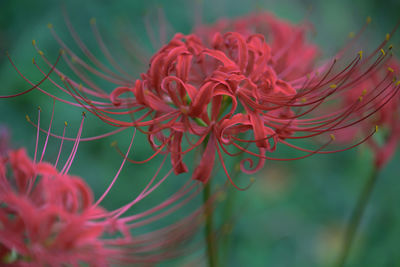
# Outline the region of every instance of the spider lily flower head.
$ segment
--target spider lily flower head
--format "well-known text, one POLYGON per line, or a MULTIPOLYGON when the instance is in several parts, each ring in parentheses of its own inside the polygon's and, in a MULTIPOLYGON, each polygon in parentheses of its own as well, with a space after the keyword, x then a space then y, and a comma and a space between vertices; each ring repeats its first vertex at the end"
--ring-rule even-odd
MULTIPOLYGON (((152 56, 147 72, 134 82, 127 80, 123 73, 113 72, 106 68, 92 55, 73 31, 74 38, 83 51, 98 69, 87 64, 68 48, 52 30, 65 52, 62 56, 69 63, 72 56, 78 66, 114 84, 116 88, 110 93, 95 85, 89 77, 70 64, 72 69, 82 80, 83 84, 70 79, 54 66, 34 44, 43 60, 49 65, 50 71, 46 72, 37 66, 44 76, 62 91, 74 97, 77 103, 68 102, 73 105, 80 105, 110 125, 124 129, 134 126, 147 135, 149 142, 156 152, 144 162, 159 154, 166 153, 171 155, 171 161, 175 174, 189 172, 183 156, 198 147, 203 151, 202 158, 193 171, 192 178, 206 183, 211 175, 215 159, 217 155, 227 176, 233 185, 240 189, 232 180, 224 161, 224 154, 231 156, 243 153, 249 156, 240 163, 241 171, 252 174, 264 166, 265 160, 292 160, 304 158, 317 153, 331 153, 348 149, 366 141, 376 130, 372 130, 363 139, 348 147, 335 150, 323 150, 336 139, 333 133, 354 126, 371 115, 357 117, 357 113, 370 102, 351 101, 344 106, 333 111, 325 106, 336 101, 341 92, 355 90, 374 73, 382 69, 391 57, 387 40, 383 41, 376 50, 368 54, 360 52, 348 57, 345 52, 350 51, 365 28, 333 58, 315 65, 318 48, 304 39, 308 27, 294 25, 276 18, 269 14, 260 14, 237 20, 219 22, 214 26, 198 27, 193 34, 186 35, 178 33, 152 56), (279 143, 307 153, 294 158, 275 158, 270 155, 276 148, 279 143), (326 140, 321 147, 308 149, 292 144, 291 140, 312 138, 324 135, 326 140), (61 84, 47 77, 51 71, 61 76, 61 84), (259 161, 254 163, 254 157, 259 161)), ((384 76, 381 82, 387 86, 379 86, 376 100, 387 104, 384 99, 395 97, 399 87, 384 76)), ((112 63, 109 52, 96 31, 99 45, 112 63)), ((383 105, 371 107, 369 111, 373 113, 381 109, 383 105)), ((48 94, 37 85, 30 83, 36 88, 48 94)))
MULTIPOLYGON (((343 67, 338 67, 338 60, 345 61, 341 53, 321 66, 312 68, 318 51, 314 45, 309 45, 303 40, 304 29, 281 21, 267 15, 262 15, 231 22, 224 21, 216 26, 199 28, 198 34, 184 35, 178 34, 154 55, 150 62, 150 68, 132 88, 121 87, 114 90, 110 95, 112 102, 118 105, 124 101, 119 96, 128 92, 135 96, 135 104, 150 112, 136 121, 136 126, 149 126, 148 131, 150 141, 156 139, 169 146, 172 162, 182 162, 174 168, 176 173, 186 172, 187 168, 182 159, 185 152, 182 145, 184 135, 197 136, 197 141, 190 144, 189 151, 205 140, 207 144, 201 161, 194 171, 192 178, 206 182, 210 177, 216 152, 229 179, 229 175, 223 160, 222 151, 229 155, 236 155, 230 148, 235 148, 239 151, 259 158, 258 166, 253 166, 253 161, 249 158, 241 161, 241 167, 244 172, 253 173, 263 166, 265 159, 289 160, 266 156, 276 149, 277 144, 281 143, 308 153, 299 159, 317 153, 330 153, 336 151, 322 151, 327 145, 335 140, 334 130, 350 127, 363 120, 366 116, 357 121, 355 114, 369 104, 351 100, 344 108, 328 113, 323 107, 331 98, 335 99, 339 92, 356 90, 369 76, 383 67, 388 58, 386 54, 375 51, 362 60, 362 54, 356 54, 352 60, 343 67), (286 140, 315 137, 326 133, 330 138, 322 147, 313 150, 301 148, 292 144, 286 140), (253 33, 256 22, 271 29, 272 47, 261 33, 253 33), (282 37, 290 31, 294 39, 285 43, 293 43, 294 48, 280 48, 274 43, 283 43, 282 37), (253 152, 248 148, 249 144, 254 144, 258 152, 253 152), (245 169, 244 162, 249 162, 252 169, 245 169), (249 139, 240 138, 246 134, 254 137, 249 139), (295 54, 303 60, 297 61, 293 59, 295 54), (325 114, 320 116, 314 111, 320 111, 325 114), (237 30, 224 32, 224 29, 237 30), (142 121, 148 115, 150 119, 142 121)), ((396 94, 398 86, 385 77, 381 77, 386 86, 379 88, 378 101, 384 102, 396 94)), ((365 138, 356 144, 362 143, 375 132, 372 127, 365 138)), ((378 111, 382 106, 374 106, 368 110, 378 111)), ((383 42, 381 48, 387 43, 383 42)))
POLYGON ((351 142, 352 139, 359 134, 363 134, 376 124, 377 129, 380 128, 383 135, 380 141, 376 138, 369 139, 366 143, 372 149, 376 167, 381 168, 390 161, 395 151, 400 140, 400 97, 398 94, 391 98, 387 95, 384 99, 378 97, 380 87, 388 85, 381 82, 384 80, 391 80, 394 85, 398 87, 400 83, 397 78, 400 73, 400 64, 397 59, 392 58, 385 64, 385 68, 379 69, 362 82, 358 87, 350 91, 344 91, 342 97, 343 105, 356 100, 370 102, 357 112, 359 117, 369 114, 371 109, 379 109, 371 116, 360 124, 360 127, 355 127, 338 131, 338 139, 342 142, 351 142))
POLYGON ((0 193, 1 208, 0 253, 1 261, 5 263, 34 266, 60 266, 64 264, 76 264, 83 262, 96 266, 106 266, 110 259, 119 257, 118 254, 122 254, 118 248, 107 245, 107 240, 100 238, 110 227, 109 222, 91 219, 98 216, 103 216, 107 213, 99 207, 93 207, 93 196, 91 190, 81 178, 59 173, 51 164, 43 162, 34 164, 28 157, 24 149, 12 150, 0 159, 0 174, 1 178, 0 193), (9 165, 12 170, 12 174, 6 172, 9 165), (33 179, 37 176, 38 180, 34 185, 33 179))
MULTIPOLYGON (((65 136, 66 123, 61 137, 51 132, 54 112, 54 106, 49 129, 46 131, 39 127, 41 110, 39 107, 37 125, 27 116, 28 121, 37 127, 36 150, 33 160, 28 157, 25 149, 5 150, 0 157, 0 262, 22 266, 62 266, 66 264, 76 265, 84 263, 93 266, 108 266, 113 263, 124 264, 141 264, 154 263, 167 259, 176 257, 194 249, 186 243, 193 237, 201 223, 198 219, 204 207, 200 207, 179 219, 155 229, 151 224, 173 214, 191 201, 199 192, 199 184, 190 180, 176 192, 156 205, 143 211, 132 214, 131 209, 161 185, 172 171, 159 178, 159 169, 140 194, 120 207, 110 211, 103 209, 100 204, 108 194, 119 176, 131 147, 132 141, 118 171, 103 194, 95 202, 92 191, 83 179, 68 173, 77 151, 79 142, 93 139, 81 138, 82 130, 86 115, 83 114, 77 137, 71 138, 65 136), (60 149, 55 163, 44 162, 43 159, 50 135, 61 139, 60 149), (73 149, 61 170, 56 170, 64 141, 74 141, 73 149), (39 136, 41 131, 46 133, 46 140, 41 154, 37 153, 39 136)), ((6 140, 2 134, 0 142, 6 140)))

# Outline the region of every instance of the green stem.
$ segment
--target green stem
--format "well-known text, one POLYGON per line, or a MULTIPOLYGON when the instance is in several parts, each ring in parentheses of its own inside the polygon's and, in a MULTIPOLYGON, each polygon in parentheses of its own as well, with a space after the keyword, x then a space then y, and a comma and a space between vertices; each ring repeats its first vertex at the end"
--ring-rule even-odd
POLYGON ((223 258, 221 267, 222 266, 228 266, 229 255, 231 236, 231 232, 234 226, 233 218, 234 202, 235 198, 236 190, 233 186, 228 186, 227 190, 227 194, 226 201, 224 207, 223 213, 223 217, 225 221, 223 227, 222 227, 221 250, 222 258, 223 258))
POLYGON ((217 266, 217 258, 216 247, 215 236, 213 230, 213 212, 212 207, 208 201, 210 197, 211 187, 211 178, 204 187, 203 194, 204 211, 205 221, 205 238, 207 246, 207 252, 209 267, 213 267, 217 266))
POLYGON ((349 254, 354 238, 356 234, 367 205, 373 189, 376 183, 378 176, 379 172, 378 168, 374 168, 369 178, 364 186, 363 190, 358 199, 355 207, 352 213, 349 221, 347 225, 344 239, 343 244, 341 251, 339 255, 339 259, 337 265, 339 267, 343 267, 349 254))

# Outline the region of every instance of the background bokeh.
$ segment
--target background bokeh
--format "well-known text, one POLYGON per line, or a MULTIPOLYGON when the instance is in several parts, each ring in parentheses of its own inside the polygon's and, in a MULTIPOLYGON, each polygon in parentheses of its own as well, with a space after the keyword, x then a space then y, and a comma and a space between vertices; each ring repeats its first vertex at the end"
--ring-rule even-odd
MULTIPOLYGON (((102 57, 90 28, 89 19, 96 16, 98 26, 111 50, 126 68, 128 72, 137 76, 148 67, 139 63, 132 50, 128 57, 121 40, 128 37, 137 42, 150 54, 154 51, 144 28, 144 20, 148 19, 153 25, 157 26, 158 10, 163 10, 170 25, 170 31, 189 33, 196 17, 202 17, 204 22, 212 22, 221 17, 232 17, 244 15, 255 11, 268 10, 283 18, 296 22, 307 19, 315 25, 315 33, 309 37, 322 48, 325 56, 333 55, 347 40, 349 32, 356 31, 363 25, 367 15, 373 18, 363 49, 370 48, 379 43, 394 26, 399 18, 400 3, 396 1, 316 1, 307 0, 299 1, 274 0, 266 1, 187 1, 181 0, 159 1, 113 1, 109 0, 85 1, 67 1, 61 5, 58 1, 0 0, 0 96, 26 90, 29 86, 13 69, 5 54, 7 50, 18 67, 31 81, 39 81, 42 76, 32 63, 32 56, 44 67, 31 43, 34 38, 39 46, 54 63, 59 47, 46 26, 50 21, 57 32, 75 51, 79 51, 69 34, 62 16, 63 5, 80 36, 96 56, 102 57)), ((337 255, 344 224, 372 167, 370 151, 364 145, 353 150, 331 155, 318 155, 296 162, 267 162, 264 170, 257 174, 255 185, 245 192, 234 192, 234 225, 230 232, 230 248, 227 258, 228 266, 331 266, 337 255)), ((400 234, 400 178, 399 152, 381 174, 374 191, 349 260, 349 266, 400 266, 400 255, 398 245, 400 234)), ((85 177, 98 197, 118 169, 121 159, 109 144, 116 139, 124 150, 129 143, 132 132, 128 130, 116 136, 93 142, 82 142, 70 173, 85 177)), ((37 91, 14 99, 0 100, 0 124, 10 129, 13 147, 27 146, 32 156, 35 143, 35 128, 26 122, 25 113, 36 121, 37 105, 42 107, 42 126, 47 129, 53 104, 50 98, 37 91)), ((160 163, 161 158, 144 165, 127 165, 120 177, 118 182, 104 202, 106 208, 117 207, 132 198, 152 175, 160 163)), ((69 121, 67 136, 76 135, 83 110, 56 103, 53 131, 61 135, 64 121, 69 121)), ((171 176, 167 184, 133 211, 143 210, 164 198, 186 178, 171 176)), ((84 136, 90 136, 105 132, 110 129, 89 114, 84 127, 84 136)), ((135 138, 132 158, 142 159, 151 153, 142 135, 135 138)), ((51 162, 57 154, 58 140, 51 140, 45 158, 51 162)), ((292 157, 293 151, 278 148, 277 157, 292 157)), ((68 144, 63 148, 65 160, 73 145, 68 144)), ((185 260, 195 261, 203 255, 199 252, 185 260)), ((99 82, 107 90, 112 90, 115 86, 99 82)), ((170 261, 160 266, 176 265, 178 261, 170 261)), ((48 83, 42 86, 50 91, 55 89, 48 83)), ((214 175, 224 179, 220 170, 214 175)), ((65 71, 68 67, 61 62, 60 67, 65 71)))

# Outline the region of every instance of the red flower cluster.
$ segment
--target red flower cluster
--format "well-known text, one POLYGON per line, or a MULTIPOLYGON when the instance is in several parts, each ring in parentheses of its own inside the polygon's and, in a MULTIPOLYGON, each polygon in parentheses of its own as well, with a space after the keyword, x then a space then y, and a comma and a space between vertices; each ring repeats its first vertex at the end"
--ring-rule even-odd
MULTIPOLYGON (((99 206, 117 180, 125 161, 124 159, 109 187, 95 203, 89 186, 79 177, 67 174, 77 151, 84 120, 84 116, 71 154, 60 172, 56 168, 60 156, 58 156, 55 165, 42 161, 50 134, 49 130, 39 162, 36 163, 37 152, 33 161, 27 155, 24 149, 8 150, 7 133, 4 129, 0 134, 0 263, 15 264, 11 266, 57 266, 87 264, 91 266, 108 266, 112 263, 153 263, 185 253, 192 248, 182 248, 182 244, 192 237, 200 223, 199 217, 202 213, 202 207, 160 228, 138 232, 135 236, 131 230, 139 229, 174 213, 196 196, 198 191, 198 183, 190 182, 181 187, 177 192, 155 206, 138 213, 124 216, 130 209, 144 199, 164 182, 170 172, 157 181, 159 169, 140 194, 124 205, 112 211, 107 211, 99 206)), ((40 108, 37 128, 40 129, 40 108)), ((69 139, 64 136, 65 127, 62 142, 69 139)))
MULTIPOLYGON (((120 98, 122 94, 131 93, 134 97, 133 104, 139 108, 131 113, 147 110, 144 114, 132 124, 138 127, 148 126, 149 139, 156 151, 168 144, 168 150, 176 173, 188 172, 181 156, 203 143, 207 142, 201 161, 193 173, 193 178, 206 182, 210 178, 216 151, 229 178, 229 175, 223 161, 221 150, 230 155, 235 155, 227 147, 235 147, 240 151, 260 158, 258 165, 252 170, 246 170, 242 164, 242 171, 253 172, 263 166, 264 159, 274 159, 264 154, 274 151, 278 142, 297 148, 284 140, 312 137, 353 125, 358 111, 365 108, 365 104, 360 104, 358 99, 351 102, 345 107, 332 113, 326 113, 321 116, 308 117, 332 96, 343 91, 352 91, 366 81, 366 77, 381 69, 386 58, 385 52, 372 60, 376 52, 363 61, 361 52, 343 69, 335 70, 336 60, 319 68, 317 72, 310 72, 317 53, 315 46, 306 44, 304 40, 304 29, 278 20, 267 14, 263 14, 238 20, 233 22, 223 21, 210 28, 200 28, 197 35, 186 35, 178 34, 152 57, 149 70, 131 87, 118 87, 109 96, 114 104, 127 106, 133 100, 120 98), (265 39, 264 35, 253 33, 257 26, 263 26, 271 32, 271 46, 265 39), (258 153, 248 150, 247 146, 253 142, 258 149, 258 153), (189 149, 183 150, 183 136, 187 136, 189 149), (199 137, 195 142, 189 141, 192 135, 199 137), (293 136, 301 132, 309 133, 302 136, 293 136), (252 139, 242 139, 241 137, 253 135, 252 139), (155 138, 160 141, 162 145, 156 146, 155 138), (222 33, 225 29, 234 31, 222 33)), ((376 97, 381 101, 393 97, 397 86, 393 83, 379 89, 381 96, 376 97)), ((299 148, 310 153, 318 153, 321 148, 313 151, 299 148)), ((252 159, 246 159, 252 167, 252 159)), ((99 115, 102 119, 109 120, 105 116, 99 115)))
POLYGON ((20 264, 17 266, 60 266, 64 264, 76 265, 82 262, 95 266, 104 266, 113 259, 123 256, 119 250, 107 245, 107 240, 100 238, 106 231, 110 230, 109 222, 96 220, 93 218, 105 216, 106 211, 98 207, 93 207, 93 198, 91 190, 83 180, 78 177, 60 174, 51 164, 42 162, 35 164, 28 158, 24 149, 11 151, 0 159, 0 200, 2 204, 0 210, 0 257, 3 263, 20 264), (9 165, 13 174, 6 174, 9 165), (40 179, 35 182, 36 176, 40 179))
MULTIPOLYGON (((133 125, 146 134, 155 152, 147 161, 160 153, 170 153, 173 168, 176 174, 188 172, 183 156, 201 145, 204 149, 202 158, 193 172, 192 178, 206 183, 212 173, 216 152, 230 181, 237 187, 230 177, 222 153, 233 156, 244 152, 259 159, 256 167, 251 157, 241 161, 241 170, 247 173, 255 172, 264 165, 265 159, 280 160, 292 160, 306 157, 316 153, 330 153, 351 148, 367 140, 375 131, 371 130, 364 139, 349 147, 333 151, 322 150, 335 139, 333 133, 351 127, 366 119, 369 115, 359 117, 359 113, 367 107, 372 113, 381 109, 383 105, 371 106, 369 101, 360 101, 356 99, 333 111, 324 103, 334 102, 344 92, 355 92, 377 72, 387 71, 385 62, 391 58, 386 39, 372 54, 366 55, 361 51, 348 61, 344 56, 354 43, 350 43, 332 59, 314 68, 314 62, 318 53, 316 46, 308 43, 305 39, 307 25, 297 26, 278 19, 266 12, 234 20, 223 20, 210 27, 202 26, 189 35, 178 34, 151 57, 149 70, 133 83, 124 73, 118 74, 105 67, 87 49, 71 27, 71 33, 82 50, 99 69, 91 67, 70 50, 54 32, 56 38, 66 51, 62 56, 85 85, 80 84, 70 79, 52 65, 38 48, 39 53, 52 69, 48 74, 35 64, 47 79, 64 92, 74 97, 78 103, 68 102, 74 105, 81 105, 107 123, 121 128, 114 133, 133 125), (287 140, 309 138, 325 134, 332 136, 321 147, 314 149, 300 148, 287 140), (275 150, 278 142, 308 153, 296 158, 275 158, 268 155, 275 150), (95 84, 89 76, 78 69, 84 69, 118 86, 110 95, 95 84), (48 77, 52 71, 61 76, 62 86, 48 77), (243 166, 247 162, 250 168, 243 166), (73 62, 67 56, 72 56, 73 62)), ((399 86, 387 76, 383 76, 380 82, 388 86, 379 86, 374 102, 385 103, 395 96, 399 86)), ((112 64, 116 63, 110 56, 96 29, 96 35, 105 54, 112 64)), ((49 95, 36 84, 31 85, 49 95)))

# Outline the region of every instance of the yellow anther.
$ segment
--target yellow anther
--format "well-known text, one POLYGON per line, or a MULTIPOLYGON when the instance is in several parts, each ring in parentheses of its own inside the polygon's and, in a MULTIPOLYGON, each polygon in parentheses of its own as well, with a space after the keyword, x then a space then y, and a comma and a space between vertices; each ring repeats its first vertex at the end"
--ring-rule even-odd
POLYGON ((393 76, 393 82, 396 82, 397 81, 397 77, 395 76, 393 76))
POLYGON ((82 91, 83 87, 83 85, 81 84, 79 84, 78 89, 80 91, 82 91))
POLYGON ((32 43, 33 44, 31 45, 36 46, 36 42, 33 38, 32 43))
POLYGON ((66 128, 68 125, 68 124, 65 120, 64 124, 66 128))
POLYGON ((389 40, 391 36, 389 35, 391 34, 387 33, 385 38, 387 42, 389 40))
POLYGON ((49 23, 48 22, 47 26, 50 30, 51 29, 53 28, 53 24, 49 23))
POLYGON ((384 50, 382 49, 380 50, 383 56, 387 55, 386 54, 384 50))
POLYGON ((363 96, 359 96, 359 101, 360 103, 363 99, 363 96))
POLYGON ((71 60, 73 63, 77 62, 77 56, 76 58, 75 56, 71 58, 71 60))
POLYGON ((330 134, 330 137, 332 141, 336 141, 334 140, 336 139, 334 134, 330 134))
POLYGON ((348 36, 350 38, 354 38, 355 37, 355 33, 354 32, 350 32, 348 36))
POLYGON ((367 89, 364 89, 362 92, 362 96, 365 96, 367 93, 367 89))
POLYGON ((254 183, 256 179, 254 177, 250 177, 250 183, 254 183))
POLYGON ((399 86, 400 84, 400 79, 398 82, 397 80, 396 86, 399 86))
POLYGON ((306 75, 307 79, 310 79, 310 74, 308 74, 306 75))
POLYGON ((92 25, 96 24, 96 17, 95 19, 94 17, 90 19, 90 24, 92 25))
POLYGON ((362 50, 358 52, 358 54, 360 58, 360 61, 362 59, 363 55, 363 51, 362 50))
POLYGON ((32 58, 32 63, 35 64, 35 58, 32 58))
POLYGON ((60 75, 60 77, 61 81, 65 81, 65 76, 64 75, 60 75))
POLYGON ((235 163, 234 169, 235 171, 239 171, 240 169, 240 165, 238 162, 236 165, 235 163))
POLYGON ((371 23, 372 19, 369 15, 366 20, 367 25, 368 24, 371 23))
POLYGON ((333 89, 337 88, 337 85, 335 84, 331 84, 330 87, 331 88, 333 89))
POLYGON ((40 56, 43 56, 44 55, 43 51, 39 50, 38 52, 40 56))
POLYGON ((392 50, 393 46, 393 44, 391 44, 388 46, 388 50, 392 50))
POLYGON ((222 202, 226 199, 227 195, 225 192, 222 191, 218 193, 217 196, 217 200, 220 202, 222 202))
POLYGON ((42 111, 41 107, 39 106, 38 105, 38 110, 41 111, 42 111))
POLYGON ((378 132, 379 128, 377 124, 375 127, 375 132, 378 132))
POLYGON ((84 117, 86 117, 86 112, 84 110, 82 113, 83 118, 84 117))
POLYGON ((59 51, 62 56, 65 52, 65 50, 64 49, 60 49, 60 51, 59 51))
POLYGON ((113 147, 115 147, 117 145, 117 141, 112 141, 114 142, 111 142, 110 146, 113 147))
POLYGON ((307 100, 304 96, 301 100, 302 103, 305 103, 307 100))
POLYGON ((319 74, 319 72, 317 70, 315 73, 315 76, 318 76, 319 74))
POLYGON ((388 67, 387 71, 388 69, 388 71, 393 73, 395 71, 390 67, 388 67))
POLYGON ((31 121, 29 115, 25 115, 26 120, 29 122, 31 121))

